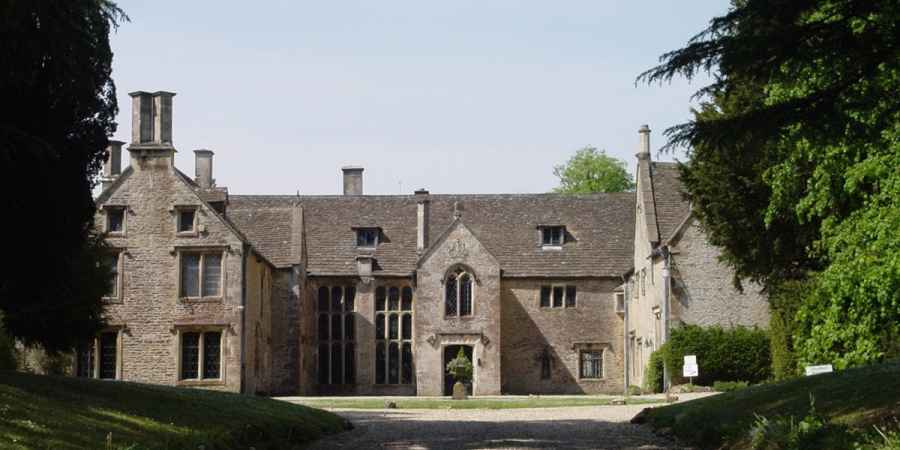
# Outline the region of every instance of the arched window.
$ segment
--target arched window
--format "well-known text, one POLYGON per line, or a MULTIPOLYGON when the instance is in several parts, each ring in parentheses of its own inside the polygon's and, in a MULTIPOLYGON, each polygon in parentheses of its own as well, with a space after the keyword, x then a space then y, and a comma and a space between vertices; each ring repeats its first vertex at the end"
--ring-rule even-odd
POLYGON ((446 316, 470 316, 473 312, 473 282, 476 278, 464 268, 457 268, 448 275, 445 282, 445 312, 446 316))

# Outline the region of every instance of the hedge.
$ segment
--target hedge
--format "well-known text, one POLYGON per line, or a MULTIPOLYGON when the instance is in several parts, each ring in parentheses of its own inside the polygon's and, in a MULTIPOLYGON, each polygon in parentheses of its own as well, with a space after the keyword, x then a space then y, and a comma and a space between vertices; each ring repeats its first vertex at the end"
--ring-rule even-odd
POLYGON ((651 353, 644 379, 644 391, 651 393, 658 393, 663 392, 664 362, 661 348, 651 353))
POLYGON ((770 319, 769 324, 770 350, 772 361, 772 372, 775 380, 780 381, 800 375, 794 348, 793 335, 797 330, 795 317, 800 306, 813 287, 811 281, 804 282, 800 281, 789 281, 783 283, 773 290, 770 296, 770 319))
POLYGON ((704 327, 693 325, 686 325, 672 330, 669 341, 659 349, 666 367, 670 369, 670 376, 672 384, 682 384, 688 381, 682 377, 683 359, 684 355, 696 355, 699 368, 699 376, 693 379, 694 384, 710 386, 716 381, 745 381, 755 384, 771 378, 771 360, 769 339, 765 331, 755 328, 738 327, 727 329, 718 326, 704 327))

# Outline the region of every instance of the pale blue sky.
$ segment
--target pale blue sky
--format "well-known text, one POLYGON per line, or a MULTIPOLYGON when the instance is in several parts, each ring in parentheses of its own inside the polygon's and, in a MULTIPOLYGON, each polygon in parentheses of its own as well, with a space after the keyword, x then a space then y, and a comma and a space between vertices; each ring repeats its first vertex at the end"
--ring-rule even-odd
POLYGON ((215 179, 233 193, 339 194, 341 165, 364 165, 366 194, 410 193, 421 186, 435 193, 547 192, 558 183, 551 170, 582 146, 593 145, 627 161, 632 171, 640 124, 651 124, 654 150, 662 141, 664 128, 689 120, 690 96, 701 84, 678 81, 661 86, 634 85, 636 75, 655 64, 661 53, 680 47, 713 17, 726 12, 729 0, 589 1, 288 1, 228 2, 119 0, 130 19, 112 37, 115 79, 120 107, 118 140, 130 140, 130 91, 175 91, 173 136, 179 169, 193 175, 193 149, 208 148, 215 151, 215 179))

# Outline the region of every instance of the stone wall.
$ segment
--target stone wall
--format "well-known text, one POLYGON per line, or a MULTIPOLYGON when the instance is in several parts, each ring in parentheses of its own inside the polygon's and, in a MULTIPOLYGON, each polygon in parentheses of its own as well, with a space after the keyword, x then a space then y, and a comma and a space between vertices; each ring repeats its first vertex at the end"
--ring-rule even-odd
POLYGON ((500 353, 502 344, 500 328, 501 316, 500 268, 496 260, 461 222, 457 222, 442 239, 437 242, 421 260, 417 276, 417 289, 414 310, 415 369, 418 395, 442 395, 444 379, 443 349, 450 345, 469 345, 473 347, 473 359, 474 371, 473 390, 475 395, 492 395, 501 393, 501 366, 500 353), (453 267, 464 267, 473 272, 476 279, 473 290, 473 314, 469 317, 446 317, 444 306, 444 279, 453 267))
POLYGON ((614 292, 622 281, 614 279, 579 279, 563 280, 515 279, 503 278, 502 283, 502 331, 503 341, 501 352, 503 394, 542 394, 611 393, 620 394, 623 390, 623 319, 615 310, 614 292), (571 308, 554 308, 540 307, 540 286, 567 285, 576 287, 576 306, 571 308), (582 379, 579 375, 579 349, 584 344, 592 344, 603 349, 603 376, 599 379, 582 379), (541 366, 545 351, 549 352, 551 373, 549 379, 542 379, 541 366))
POLYGON ((122 278, 120 296, 107 302, 106 314, 112 328, 120 330, 120 375, 124 380, 167 385, 186 384, 238 392, 241 386, 241 323, 243 242, 222 221, 213 210, 203 205, 190 186, 175 171, 171 152, 160 152, 142 157, 132 154, 132 171, 112 193, 111 197, 102 200, 96 222, 102 230, 105 222, 104 206, 126 206, 125 233, 107 238, 110 245, 121 251, 120 273, 122 278), (178 332, 199 328, 208 327, 223 330, 221 380, 192 383, 178 381, 179 351, 178 332), (179 299, 179 250, 216 248, 223 251, 222 296, 198 300, 179 299), (176 235, 176 206, 198 206, 197 224, 202 231, 193 236, 176 235))
POLYGON ((701 229, 692 218, 692 222, 673 247, 672 265, 673 269, 673 291, 672 312, 674 316, 684 323, 706 326, 712 325, 733 326, 737 325, 767 327, 769 314, 767 297, 760 293, 760 286, 753 283, 745 282, 741 293, 733 286, 733 271, 718 261, 720 250, 708 243, 701 229))

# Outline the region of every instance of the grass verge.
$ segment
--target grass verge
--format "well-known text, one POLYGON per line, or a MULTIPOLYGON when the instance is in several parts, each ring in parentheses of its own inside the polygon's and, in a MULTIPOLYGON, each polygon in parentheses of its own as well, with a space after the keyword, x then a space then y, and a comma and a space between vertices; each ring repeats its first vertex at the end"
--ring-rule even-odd
MULTIPOLYGON (((419 399, 401 399, 393 400, 389 397, 384 398, 344 399, 311 399, 295 400, 301 404, 317 408, 375 409, 384 409, 386 400, 396 404, 397 409, 504 409, 537 408, 611 405, 613 398, 586 397, 580 398, 565 397, 561 398, 547 397, 514 398, 506 399, 483 399, 471 398, 466 400, 434 399, 425 398, 419 399)), ((626 401, 627 404, 648 404, 661 402, 661 400, 631 398, 626 401)))
POLYGON ((791 380, 785 382, 755 386, 736 391, 677 404, 651 409, 642 414, 642 419, 655 428, 669 430, 684 443, 706 449, 717 448, 742 449, 750 448, 749 430, 758 415, 769 418, 794 416, 798 420, 807 415, 810 407, 810 395, 814 398, 816 411, 831 422, 851 430, 871 431, 873 426, 900 416, 900 360, 891 362, 791 380))
POLYGON ((257 449, 294 448, 324 435, 344 430, 344 421, 335 415, 324 411, 274 400, 228 393, 120 382, 34 375, 0 370, 0 448, 27 449, 166 449, 197 448, 202 444, 206 450, 253 447, 257 449))

